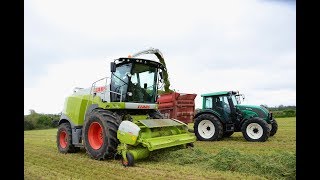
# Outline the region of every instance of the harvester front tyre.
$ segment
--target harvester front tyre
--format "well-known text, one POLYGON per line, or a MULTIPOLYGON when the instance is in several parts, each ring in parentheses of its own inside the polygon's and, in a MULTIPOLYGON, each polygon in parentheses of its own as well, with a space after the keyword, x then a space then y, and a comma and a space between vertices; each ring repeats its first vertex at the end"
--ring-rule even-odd
POLYGON ((149 112, 149 117, 153 119, 164 119, 164 116, 157 110, 154 111, 150 113, 149 112))
POLYGON ((126 167, 130 166, 134 166, 134 158, 132 154, 128 152, 126 154, 127 161, 122 158, 122 165, 126 167))
POLYGON ((117 131, 119 126, 116 115, 109 111, 105 110, 98 109, 92 111, 86 118, 83 128, 83 143, 87 153, 92 158, 98 160, 110 159, 114 157, 119 142, 117 138, 117 131))
POLYGON ((79 149, 79 147, 75 147, 72 143, 72 131, 71 127, 69 123, 63 123, 58 126, 57 137, 57 139, 56 139, 58 151, 61 153, 73 153, 78 151, 79 149))
POLYGON ((263 142, 267 140, 270 135, 270 129, 267 122, 260 118, 251 118, 253 119, 246 120, 243 124, 241 130, 244 137, 247 141, 254 142, 263 142))
POLYGON ((222 138, 223 134, 223 128, 222 124, 217 117, 211 114, 200 114, 195 120, 194 127, 194 131, 196 136, 198 140, 203 141, 214 141, 219 140, 222 138))
POLYGON ((270 136, 274 136, 276 133, 278 129, 278 125, 276 120, 274 118, 273 121, 271 125, 272 125, 272 128, 270 132, 270 136))

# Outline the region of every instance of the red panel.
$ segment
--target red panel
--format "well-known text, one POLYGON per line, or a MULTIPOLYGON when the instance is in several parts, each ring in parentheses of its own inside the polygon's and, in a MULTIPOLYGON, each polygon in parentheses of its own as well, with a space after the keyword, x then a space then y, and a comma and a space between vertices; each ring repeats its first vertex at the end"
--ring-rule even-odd
POLYGON ((181 93, 174 92, 172 93, 161 94, 158 100, 158 108, 161 113, 166 117, 164 118, 174 118, 186 123, 190 123, 193 122, 193 118, 195 109, 195 103, 194 101, 197 94, 193 94, 181 93))
POLYGON ((159 103, 158 107, 159 109, 168 108, 172 108, 173 106, 173 102, 168 102, 164 103, 159 104, 161 103, 159 103))

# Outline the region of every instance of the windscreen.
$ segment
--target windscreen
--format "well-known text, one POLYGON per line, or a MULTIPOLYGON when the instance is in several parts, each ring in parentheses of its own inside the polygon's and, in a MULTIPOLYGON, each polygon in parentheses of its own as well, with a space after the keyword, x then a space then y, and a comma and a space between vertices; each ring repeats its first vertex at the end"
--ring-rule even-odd
POLYGON ((157 68, 149 65, 137 63, 135 63, 132 68, 130 81, 129 84, 127 96, 128 100, 128 102, 151 103, 155 103, 156 96, 157 92, 157 68))
POLYGON ((112 101, 117 102, 121 101, 120 100, 124 101, 126 97, 127 93, 128 83, 129 80, 128 73, 130 73, 132 65, 132 63, 127 63, 129 64, 124 64, 116 68, 116 72, 113 73, 111 80, 111 90, 112 92, 110 93, 112 101), (122 98, 121 96, 122 93, 122 98))
POLYGON ((231 96, 232 100, 232 101, 234 105, 234 106, 238 104, 240 104, 240 99, 237 99, 235 95, 233 95, 231 96))

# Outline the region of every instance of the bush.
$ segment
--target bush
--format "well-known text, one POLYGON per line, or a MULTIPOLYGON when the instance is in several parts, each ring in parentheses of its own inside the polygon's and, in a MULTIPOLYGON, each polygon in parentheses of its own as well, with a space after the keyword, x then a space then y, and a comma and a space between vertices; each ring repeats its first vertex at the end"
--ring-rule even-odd
POLYGON ((294 110, 285 110, 281 111, 272 111, 273 115, 273 117, 278 118, 291 117, 295 117, 296 115, 296 111, 294 110))
POLYGON ((30 130, 35 129, 35 126, 32 121, 31 121, 24 119, 24 130, 30 130))
POLYGON ((33 110, 30 110, 30 114, 24 116, 24 130, 42 129, 55 128, 58 126, 58 122, 60 117, 60 115, 56 114, 41 114, 37 113, 33 110))

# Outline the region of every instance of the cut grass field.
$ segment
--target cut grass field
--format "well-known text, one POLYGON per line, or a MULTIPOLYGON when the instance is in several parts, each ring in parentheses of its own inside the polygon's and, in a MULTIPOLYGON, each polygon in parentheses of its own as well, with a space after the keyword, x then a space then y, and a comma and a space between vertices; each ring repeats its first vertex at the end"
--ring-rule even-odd
MULTIPOLYGON (((296 179, 296 118, 278 118, 277 120, 279 127, 277 134, 269 139, 265 142, 248 142, 243 138, 242 133, 238 132, 234 133, 230 138, 226 138, 220 141, 207 142, 201 141, 196 141, 193 148, 181 149, 172 148, 170 149, 152 152, 149 158, 136 162, 134 167, 123 167, 120 160, 109 160, 99 161, 91 159, 86 153, 84 149, 77 153, 71 154, 62 154, 58 152, 56 145, 56 135, 57 129, 40 130, 24 131, 24 179, 113 179, 296 179)), ((188 124, 191 129, 192 124, 188 124)))

